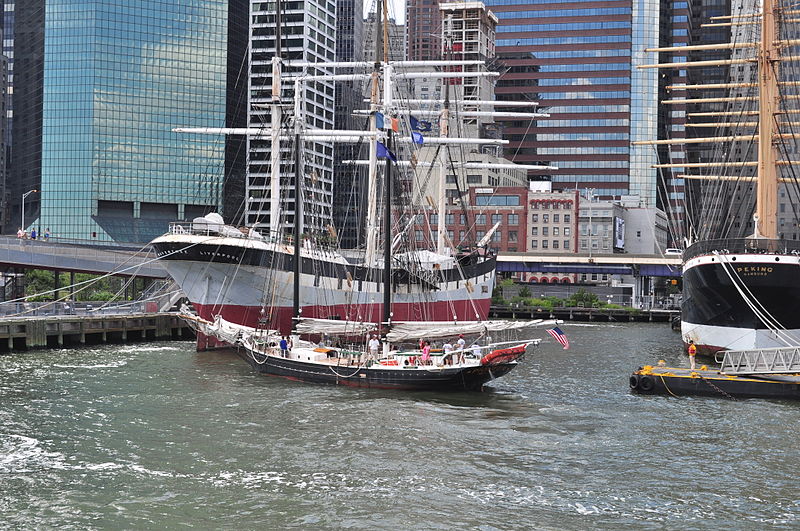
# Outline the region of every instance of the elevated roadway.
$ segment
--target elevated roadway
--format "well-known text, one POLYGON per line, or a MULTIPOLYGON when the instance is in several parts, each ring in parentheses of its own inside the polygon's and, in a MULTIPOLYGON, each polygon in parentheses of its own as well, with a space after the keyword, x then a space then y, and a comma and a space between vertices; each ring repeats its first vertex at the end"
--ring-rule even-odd
POLYGON ((44 269, 96 274, 109 274, 158 279, 167 277, 167 273, 159 262, 155 261, 155 254, 148 245, 144 244, 141 248, 108 244, 93 245, 89 244, 70 244, 53 241, 29 240, 6 236, 0 236, 0 266, 8 268, 33 269, 44 269))
POLYGON ((502 253, 497 256, 497 272, 548 272, 616 274, 621 275, 673 277, 681 275, 682 260, 680 256, 659 257, 652 255, 614 254, 577 253, 561 254, 527 253, 502 253))

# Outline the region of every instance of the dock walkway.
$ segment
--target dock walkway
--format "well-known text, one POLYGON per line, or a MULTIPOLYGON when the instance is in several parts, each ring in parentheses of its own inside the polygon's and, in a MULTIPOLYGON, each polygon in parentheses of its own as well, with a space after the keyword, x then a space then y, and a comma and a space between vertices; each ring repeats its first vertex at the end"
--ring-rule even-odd
POLYGON ((6 352, 39 348, 52 348, 64 346, 78 346, 86 344, 110 343, 132 341, 172 339, 192 339, 194 334, 190 327, 174 313, 132 313, 134 314, 89 316, 61 315, 44 317, 15 317, 0 319, 0 352, 6 352))

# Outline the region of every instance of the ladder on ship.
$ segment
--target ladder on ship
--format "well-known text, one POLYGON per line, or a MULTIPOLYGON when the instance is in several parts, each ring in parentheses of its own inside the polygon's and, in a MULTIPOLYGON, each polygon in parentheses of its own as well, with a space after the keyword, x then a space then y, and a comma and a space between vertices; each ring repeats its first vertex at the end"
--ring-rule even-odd
POLYGON ((791 347, 785 347, 735 351, 725 351, 719 373, 730 375, 781 374, 789 374, 800 373, 800 345, 791 347))

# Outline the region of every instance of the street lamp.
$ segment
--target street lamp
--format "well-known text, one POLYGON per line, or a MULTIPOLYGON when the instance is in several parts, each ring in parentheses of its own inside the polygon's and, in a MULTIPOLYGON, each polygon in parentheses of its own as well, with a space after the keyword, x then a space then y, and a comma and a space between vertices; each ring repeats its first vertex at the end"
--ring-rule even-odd
POLYGON ((25 200, 27 196, 33 193, 37 193, 38 191, 37 189, 33 189, 26 192, 22 195, 21 208, 21 227, 24 231, 25 229, 24 215, 25 205, 25 200))

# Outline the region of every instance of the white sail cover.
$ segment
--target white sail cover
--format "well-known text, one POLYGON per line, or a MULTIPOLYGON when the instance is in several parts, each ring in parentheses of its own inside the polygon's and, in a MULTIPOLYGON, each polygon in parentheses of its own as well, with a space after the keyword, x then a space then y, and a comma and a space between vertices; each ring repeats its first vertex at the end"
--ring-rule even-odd
POLYGON ((391 332, 387 335, 387 339, 392 342, 430 338, 454 336, 461 334, 480 334, 488 332, 492 332, 521 329, 530 327, 545 326, 554 326, 562 321, 539 319, 528 321, 505 321, 501 320, 475 321, 456 323, 447 321, 443 322, 399 322, 393 324, 391 332))
POLYGON ((342 335, 364 335, 377 330, 379 325, 377 323, 350 321, 312 318, 300 318, 297 324, 296 331, 300 334, 319 334, 342 335))

